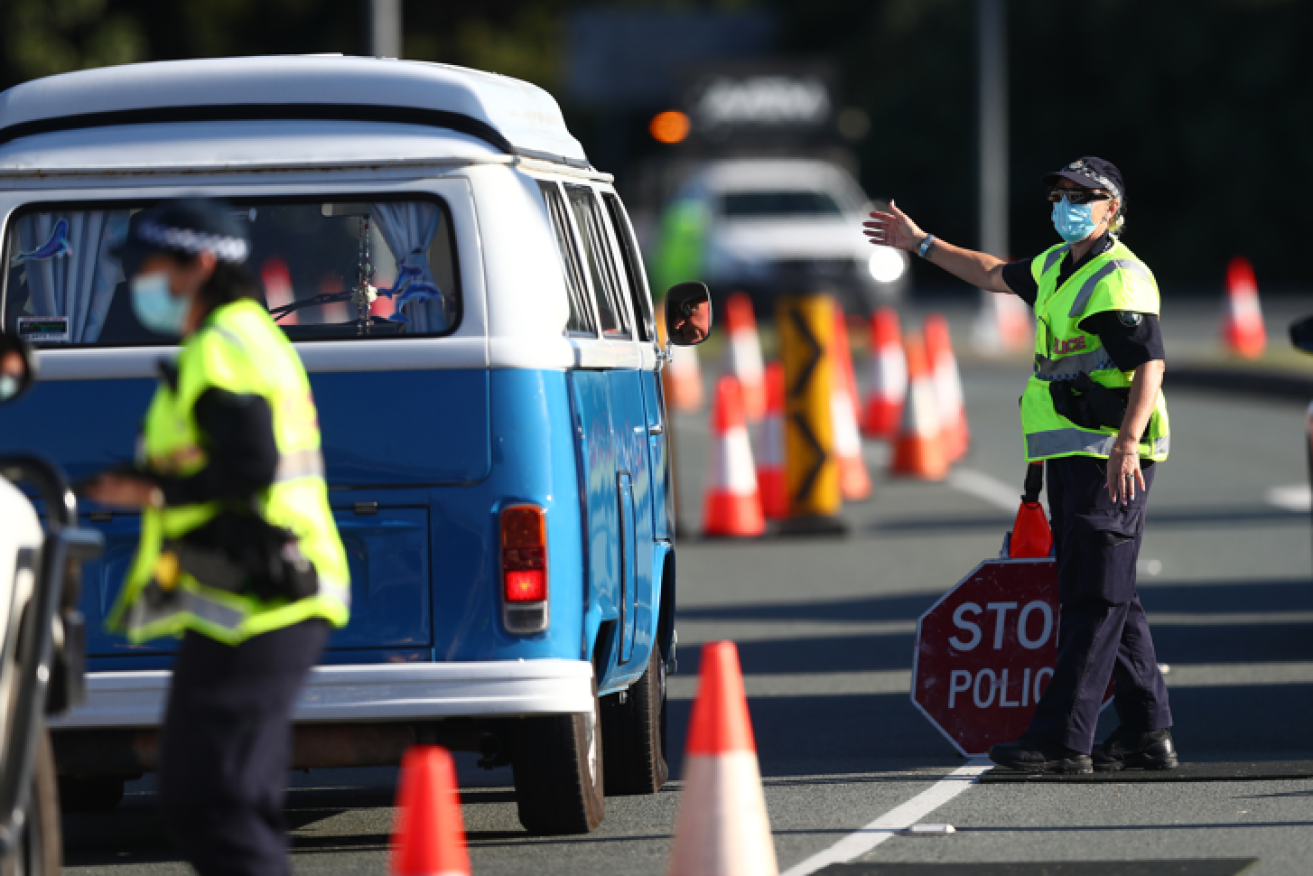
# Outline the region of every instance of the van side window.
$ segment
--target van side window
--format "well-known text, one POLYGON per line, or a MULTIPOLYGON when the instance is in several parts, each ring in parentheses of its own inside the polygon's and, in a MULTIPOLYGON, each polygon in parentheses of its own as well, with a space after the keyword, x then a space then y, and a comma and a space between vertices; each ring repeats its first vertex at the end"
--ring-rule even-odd
POLYGON ((590 188, 584 186, 566 185, 567 191, 582 241, 600 317, 603 334, 610 337, 631 337, 619 283, 619 279, 611 254, 598 204, 590 188))
POLYGON ((572 234, 566 206, 558 185, 554 182, 540 181, 539 184, 545 199, 562 263, 569 301, 570 315, 566 333, 577 333, 595 336, 597 332, 592 310, 589 301, 577 249, 572 241, 572 234))
MULTIPOLYGON (((347 340, 385 343, 397 337, 442 337, 458 329, 463 305, 454 224, 446 203, 429 195, 309 195, 294 197, 236 199, 229 202, 249 241, 246 267, 256 281, 255 297, 268 308, 272 319, 291 341, 347 340), (365 284, 376 290, 367 302, 358 292, 365 284)), ((144 202, 126 201, 36 204, 18 210, 4 235, 5 253, 0 264, 0 326, 48 347, 174 345, 178 338, 154 332, 136 317, 129 284, 115 251, 143 215, 144 202)))
POLYGON ((620 249, 632 306, 638 325, 641 341, 653 341, 655 329, 650 295, 642 265, 640 253, 622 204, 616 194, 604 193, 603 200, 606 205, 611 225, 620 249))

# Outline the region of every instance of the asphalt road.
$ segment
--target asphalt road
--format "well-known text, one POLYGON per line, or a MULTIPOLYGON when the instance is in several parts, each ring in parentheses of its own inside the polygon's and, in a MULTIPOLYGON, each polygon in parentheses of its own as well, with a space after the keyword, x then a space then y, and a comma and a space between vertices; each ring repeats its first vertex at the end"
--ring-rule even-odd
MULTIPOLYGON (((908 702, 916 617, 983 558, 995 555, 1013 513, 1023 471, 1016 408, 1025 365, 972 365, 964 376, 973 436, 972 451, 946 484, 889 480, 882 475, 886 448, 876 443, 866 448, 877 482, 875 500, 844 510, 853 532, 844 540, 705 542, 686 536, 697 529, 707 442, 706 416, 678 418, 682 492, 679 675, 672 680, 672 775, 677 775, 702 641, 732 638, 740 650, 779 862, 783 873, 927 790, 965 762, 908 702)), ((1313 759, 1313 563, 1308 515, 1273 503, 1271 490, 1306 483, 1301 405, 1177 393, 1169 399, 1173 432, 1172 458, 1159 469, 1142 556, 1141 591, 1168 674, 1181 757, 1191 761, 1313 759)), ((952 823, 958 832, 936 837, 893 836, 861 857, 859 863, 1261 858, 1258 874, 1308 873, 1313 841, 1313 780, 1255 782, 1067 785, 974 785, 919 820, 952 823)), ((651 798, 608 798, 604 825, 586 838, 528 838, 516 820, 509 769, 483 772, 464 754, 457 759, 475 874, 662 874, 680 793, 678 780, 651 798)), ((294 867, 298 874, 383 873, 393 818, 394 770, 343 770, 294 775, 289 801, 294 867)), ((131 785, 129 796, 114 813, 66 818, 66 866, 79 874, 185 873, 160 830, 150 778, 131 785)), ((1107 711, 1099 735, 1111 731, 1115 718, 1107 711)))

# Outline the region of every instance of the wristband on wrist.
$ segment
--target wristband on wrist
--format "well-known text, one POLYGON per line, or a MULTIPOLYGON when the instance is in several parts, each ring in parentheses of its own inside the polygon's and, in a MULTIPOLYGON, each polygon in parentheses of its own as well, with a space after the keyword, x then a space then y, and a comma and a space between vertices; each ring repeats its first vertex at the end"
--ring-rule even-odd
POLYGON ((929 259, 936 237, 932 234, 927 234, 921 242, 918 248, 918 253, 921 258, 925 259, 929 259))

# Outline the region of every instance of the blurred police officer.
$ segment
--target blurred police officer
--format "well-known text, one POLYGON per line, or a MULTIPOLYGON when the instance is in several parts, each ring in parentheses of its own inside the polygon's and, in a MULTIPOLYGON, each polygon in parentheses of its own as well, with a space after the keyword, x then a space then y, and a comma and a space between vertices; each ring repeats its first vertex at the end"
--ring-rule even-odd
POLYGON ((135 215, 120 255, 130 283, 133 310, 141 324, 161 336, 183 338, 176 363, 162 364, 163 377, 148 411, 136 469, 102 474, 86 492, 105 504, 143 509, 141 543, 109 622, 135 642, 162 636, 181 636, 163 731, 160 770, 161 809, 183 853, 203 876, 238 874, 285 876, 289 871, 283 811, 293 708, 302 681, 324 648, 329 626, 347 622, 349 595, 346 557, 328 506, 316 414, 307 377, 297 354, 259 300, 254 283, 242 265, 249 247, 241 224, 223 204, 177 200, 135 215))
POLYGON ((864 229, 871 242, 914 252, 976 287, 1016 295, 1034 307, 1037 323, 1034 368, 1020 406, 1028 461, 1045 460, 1062 606, 1056 670, 1025 735, 1016 743, 994 746, 989 755, 998 764, 1029 772, 1085 773, 1134 767, 1170 770, 1178 763, 1170 731, 1172 720, 1147 621, 1136 590, 1136 565, 1155 464, 1168 457, 1168 417, 1160 389, 1165 365, 1159 318, 1159 294, 1152 272, 1118 239, 1125 226, 1126 188, 1118 168, 1101 158, 1084 157, 1044 176, 1055 229, 1063 241, 1032 259, 1008 263, 990 255, 959 248, 924 232, 891 202, 890 212, 873 212, 864 229), (1093 744, 1100 707, 1110 674, 1115 681, 1115 705, 1121 726, 1096 749, 1093 744))

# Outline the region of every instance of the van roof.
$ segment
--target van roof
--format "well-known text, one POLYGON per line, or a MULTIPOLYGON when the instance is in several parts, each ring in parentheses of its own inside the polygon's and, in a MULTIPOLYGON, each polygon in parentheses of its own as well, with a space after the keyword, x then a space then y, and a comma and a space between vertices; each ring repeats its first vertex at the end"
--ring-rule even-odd
POLYGON ((166 122, 287 119, 399 122, 434 126, 472 135, 507 153, 590 167, 582 147, 567 129, 558 105, 549 92, 521 80, 448 65, 390 59, 331 56, 283 56, 155 62, 73 72, 30 81, 0 93, 0 144, 35 134, 118 125, 166 122))

